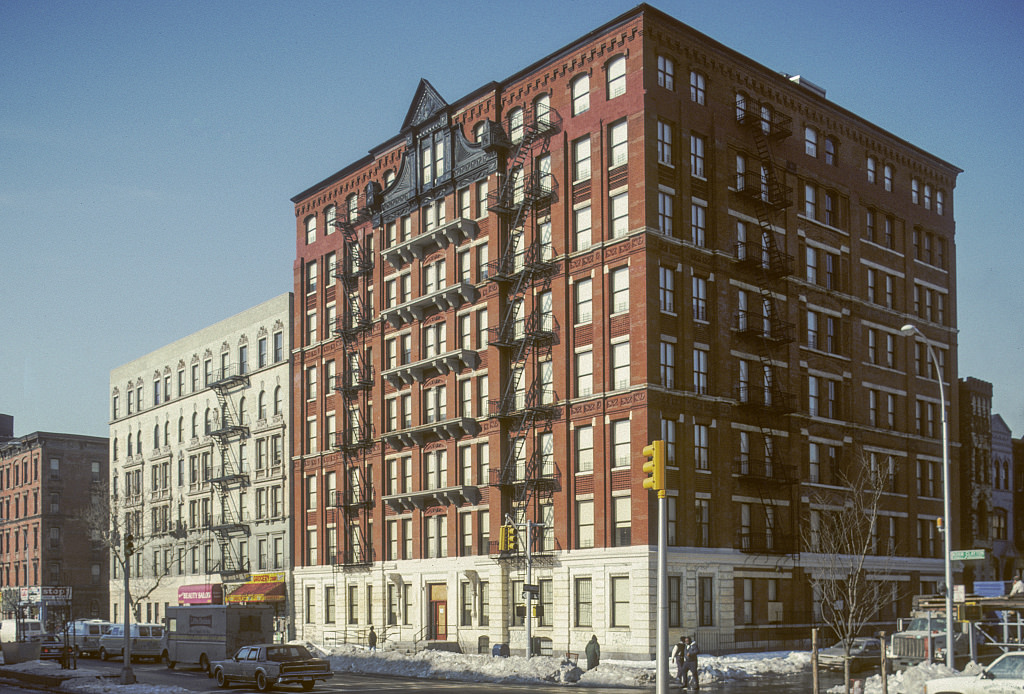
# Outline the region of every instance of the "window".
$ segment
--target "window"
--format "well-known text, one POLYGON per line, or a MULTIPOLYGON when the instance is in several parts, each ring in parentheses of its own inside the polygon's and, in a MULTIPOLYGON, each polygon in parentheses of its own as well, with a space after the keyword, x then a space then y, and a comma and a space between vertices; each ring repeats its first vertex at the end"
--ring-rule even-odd
POLYGON ((576 353, 575 358, 576 384, 576 397, 585 397, 592 394, 593 384, 593 361, 591 348, 586 350, 576 353))
POLYGON ((886 164, 883 170, 883 174, 884 190, 888 192, 893 192, 893 166, 886 164))
POLYGON ((662 55, 657 55, 657 85, 671 91, 674 91, 674 61, 669 57, 662 55))
POLYGON ((691 101, 700 105, 704 105, 706 100, 706 83, 704 74, 694 71, 690 71, 690 97, 691 101))
POLYGON ((579 577, 574 580, 574 627, 590 627, 593 625, 592 614, 592 579, 589 577, 579 577))
POLYGON ((630 595, 629 578, 626 576, 613 576, 610 578, 611 596, 611 603, 610 626, 614 628, 617 627, 628 627, 630 614, 630 595))
POLYGON ((811 184, 805 184, 804 191, 804 216, 805 216, 811 219, 817 219, 817 192, 815 187, 811 184))
POLYGON ((700 576, 698 579, 698 592, 699 626, 714 626, 714 609, 713 578, 709 576, 700 576))
POLYGON ((664 187, 660 187, 658 194, 658 228, 659 232, 666 236, 673 236, 673 222, 674 190, 664 187))
POLYGON ((694 275, 692 279, 692 300, 693 316, 694 320, 703 321, 708 321, 707 302, 707 279, 703 277, 694 275))
POLYGON ((673 269, 659 265, 659 300, 661 312, 674 313, 674 277, 675 273, 673 269))
POLYGON ((700 470, 710 470, 710 462, 709 427, 705 424, 696 423, 694 426, 694 459, 695 469, 700 470))
POLYGON ((808 156, 817 157, 818 133, 813 127, 805 127, 805 152, 808 156))
POLYGON ((920 198, 919 183, 918 179, 914 178, 911 181, 911 199, 913 204, 920 204, 920 198))
POLYGON ((699 498, 695 500, 696 529, 697 531, 695 541, 697 546, 706 547, 710 547, 710 501, 707 499, 699 498))
POLYGON ((675 343, 663 339, 660 343, 660 372, 661 384, 666 388, 671 389, 675 387, 675 343))
POLYGON ((628 468, 630 465, 630 419, 613 420, 610 425, 611 468, 628 468))
POLYGON ((612 314, 626 312, 629 310, 629 266, 614 269, 609 274, 609 278, 611 302, 610 308, 612 314))
POLYGON ((626 164, 628 160, 628 134, 627 121, 623 119, 609 126, 608 136, 609 148, 609 168, 615 168, 626 164))
POLYGON ((575 428, 575 446, 576 468, 576 472, 588 472, 593 470, 593 427, 588 425, 575 428))
POLYGON ((306 218, 305 222, 306 242, 307 245, 314 243, 316 239, 316 216, 311 216, 306 218))
POLYGON ((523 109, 519 107, 515 107, 508 112, 509 135, 512 143, 517 143, 523 138, 524 126, 524 120, 523 109))
POLYGON ((583 74, 573 80, 570 87, 571 95, 571 111, 573 116, 578 115, 588 110, 590 106, 589 93, 589 74, 583 74))
POLYGON ((575 209, 573 213, 575 251, 587 250, 591 245, 592 241, 591 224, 591 205, 589 203, 575 209))
POLYGON ((617 238, 627 235, 629 228, 629 222, 628 215, 629 209, 628 192, 624 190, 616 194, 611 195, 609 201, 609 209, 611 238, 617 238))
POLYGON ((572 148, 573 154, 573 182, 589 180, 591 176, 591 148, 590 137, 586 136, 573 142, 572 148))
POLYGON ((708 394, 709 366, 709 351, 705 348, 699 347, 695 347, 693 351, 693 381, 694 391, 699 394, 708 394))
POLYGON ((673 126, 667 122, 660 119, 657 122, 657 159, 660 164, 670 166, 674 165, 672 142, 672 134, 673 126))
POLYGON ((695 202, 691 204, 691 241, 694 245, 702 248, 707 247, 706 219, 707 209, 705 205, 695 202))
POLYGON ((877 163, 875 157, 869 156, 866 161, 867 179, 868 182, 873 184, 877 182, 877 163))
POLYGON ((577 549, 594 548, 594 504, 593 500, 579 500, 576 503, 577 545, 577 549))
POLYGON ((702 135, 691 134, 690 139, 690 157, 691 175, 695 177, 702 178, 706 178, 705 163, 705 158, 706 140, 702 135))
POLYGON ((606 68, 608 100, 618 97, 626 92, 626 60, 624 56, 619 56, 609 61, 606 68))
POLYGON ((825 163, 836 167, 837 163, 836 141, 831 137, 826 137, 824 141, 825 149, 825 163))
POLYGON ((628 388, 631 380, 630 375, 630 344, 628 340, 611 344, 611 373, 612 381, 611 386, 613 390, 616 389, 628 388))
POLYGON ((631 543, 631 498, 627 496, 612 498, 612 546, 621 547, 628 547, 631 543))

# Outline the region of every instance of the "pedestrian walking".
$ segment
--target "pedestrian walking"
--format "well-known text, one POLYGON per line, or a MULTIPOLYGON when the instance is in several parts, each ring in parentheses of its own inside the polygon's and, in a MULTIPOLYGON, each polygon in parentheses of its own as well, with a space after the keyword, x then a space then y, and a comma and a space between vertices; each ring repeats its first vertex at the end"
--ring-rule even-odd
POLYGON ((371 624, 370 630, 368 636, 368 645, 370 651, 376 651, 377 639, 377 635, 375 631, 373 626, 371 624))
POLYGON ((599 665, 600 659, 600 646, 596 635, 593 635, 591 639, 588 643, 585 649, 585 653, 587 660, 587 669, 590 670, 595 668, 599 665))
POLYGON ((689 687, 691 672, 693 676, 693 687, 695 691, 699 691, 698 666, 698 661, 697 656, 699 651, 696 642, 689 637, 685 637, 684 642, 684 661, 682 677, 682 686, 685 688, 689 687))
POLYGON ((678 682, 682 682, 685 650, 685 645, 683 636, 680 636, 678 642, 673 647, 670 657, 676 668, 676 679, 678 682))

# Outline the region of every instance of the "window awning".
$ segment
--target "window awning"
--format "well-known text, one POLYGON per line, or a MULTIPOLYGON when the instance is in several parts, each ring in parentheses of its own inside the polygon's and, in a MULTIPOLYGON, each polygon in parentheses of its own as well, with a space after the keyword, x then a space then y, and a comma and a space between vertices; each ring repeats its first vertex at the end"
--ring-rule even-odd
POLYGON ((226 598, 227 603, 246 603, 277 602, 286 600, 286 587, 284 582, 252 582, 243 584, 226 598))

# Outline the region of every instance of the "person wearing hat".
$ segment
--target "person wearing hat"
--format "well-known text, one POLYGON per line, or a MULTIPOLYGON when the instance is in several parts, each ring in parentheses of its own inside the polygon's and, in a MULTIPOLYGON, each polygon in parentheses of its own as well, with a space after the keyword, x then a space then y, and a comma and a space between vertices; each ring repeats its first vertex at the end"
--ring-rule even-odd
POLYGON ((585 653, 587 661, 587 669, 590 670, 595 668, 599 665, 600 659, 600 648, 596 633, 588 643, 585 649, 585 653))
POLYGON ((689 685, 691 672, 693 676, 693 685, 694 690, 699 691, 698 667, 697 656, 698 652, 697 643, 688 636, 684 638, 684 657, 682 686, 686 689, 689 685))

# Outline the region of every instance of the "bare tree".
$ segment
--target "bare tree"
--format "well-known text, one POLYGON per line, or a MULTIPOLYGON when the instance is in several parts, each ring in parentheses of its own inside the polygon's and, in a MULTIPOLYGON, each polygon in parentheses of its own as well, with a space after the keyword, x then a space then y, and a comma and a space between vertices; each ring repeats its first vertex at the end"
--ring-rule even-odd
POLYGON ((892 603, 897 582, 891 576, 895 548, 892 539, 879 540, 878 525, 885 495, 889 491, 894 471, 891 459, 879 463, 873 458, 858 456, 849 470, 840 473, 837 486, 824 489, 810 498, 811 516, 801 531, 804 550, 821 558, 818 570, 811 575, 810 582, 815 593, 820 599, 822 618, 833 630, 844 647, 846 692, 850 687, 850 650, 854 639, 869 622, 877 616, 883 607, 892 603))
MULTIPOLYGON (((165 540, 171 533, 157 532, 145 527, 142 507, 128 509, 119 498, 93 497, 93 503, 77 517, 93 543, 108 550, 122 577, 130 561, 129 590, 132 610, 138 614, 140 605, 159 587, 162 581, 170 572, 170 565, 154 566, 152 561, 147 563, 148 549, 170 547, 165 540), (125 537, 128 533, 133 537, 134 551, 131 557, 125 555, 125 537)), ((123 581, 112 581, 111 589, 112 597, 119 595, 123 603, 123 581)), ((185 545, 175 544, 176 549, 185 545)))

